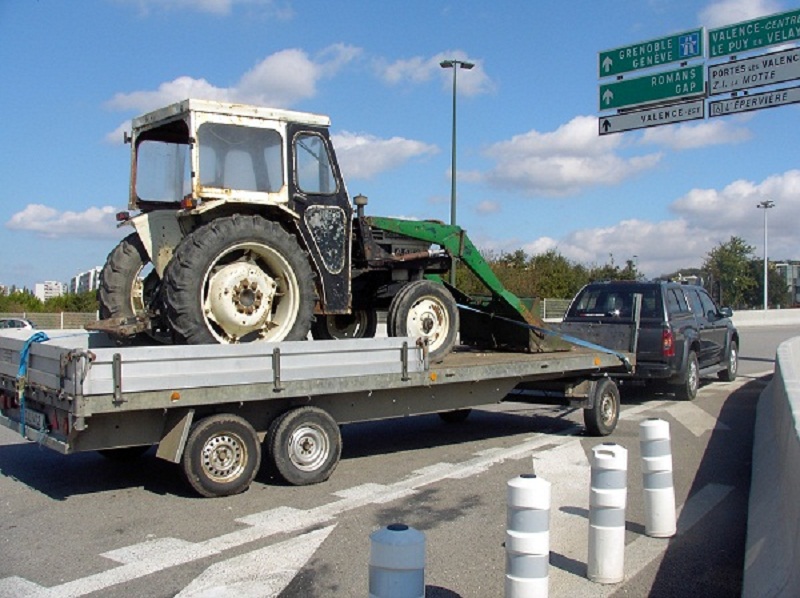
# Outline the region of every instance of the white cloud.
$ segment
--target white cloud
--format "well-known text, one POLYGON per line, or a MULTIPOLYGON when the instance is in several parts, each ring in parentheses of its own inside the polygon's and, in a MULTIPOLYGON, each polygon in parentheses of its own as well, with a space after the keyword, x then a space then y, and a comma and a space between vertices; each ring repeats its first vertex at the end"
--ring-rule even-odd
POLYGON ((445 60, 457 60, 470 62, 476 65, 470 70, 459 68, 457 75, 457 91, 460 95, 471 96, 493 92, 496 87, 485 71, 482 60, 470 59, 463 51, 443 52, 428 58, 418 56, 389 63, 381 60, 375 62, 375 67, 380 77, 387 83, 392 85, 405 84, 411 84, 418 85, 432 80, 438 80, 444 89, 452 89, 453 68, 444 68, 439 64, 445 60))
POLYGON ((476 211, 480 214, 493 214, 501 212, 501 206, 497 201, 484 200, 479 203, 476 207, 476 211))
MULTIPOLYGON (((276 107, 286 107, 316 94, 318 81, 333 76, 349 63, 357 59, 361 52, 359 48, 343 44, 333 44, 322 51, 313 59, 305 51, 298 49, 286 49, 268 56, 242 75, 237 83, 229 87, 217 87, 205 79, 196 79, 189 76, 182 76, 159 85, 156 89, 117 94, 107 103, 107 107, 114 110, 145 112, 191 97, 213 100, 246 103, 276 107)), ((119 133, 121 127, 107 137, 111 142, 118 142, 121 137, 119 133)))
POLYGON ((285 20, 293 16, 293 11, 289 3, 277 3, 273 0, 115 0, 119 3, 133 5, 138 8, 141 14, 147 15, 152 11, 186 11, 190 10, 224 16, 230 14, 235 6, 242 6, 255 7, 278 19, 285 20))
POLYGON ((496 166, 484 175, 484 181, 493 186, 510 189, 527 195, 568 196, 597 185, 614 185, 641 172, 653 168, 661 159, 660 152, 625 158, 614 152, 623 143, 620 136, 598 136, 597 118, 593 116, 579 116, 552 132, 542 133, 535 130, 489 146, 484 154, 496 161, 496 166))
POLYGON ((645 130, 642 136, 641 143, 646 144, 655 144, 664 146, 674 150, 680 150, 698 148, 713 145, 740 143, 751 139, 753 133, 748 129, 723 120, 718 119, 696 124, 681 124, 664 127, 656 127, 645 130))
POLYGON ((379 173, 399 166, 411 159, 437 153, 439 149, 435 146, 418 141, 397 137, 393 137, 389 139, 381 139, 371 135, 359 134, 344 131, 333 136, 333 141, 345 180, 356 179, 368 179, 379 173))
POLYGON ((94 239, 100 237, 119 238, 115 219, 116 209, 109 206, 99 207, 91 207, 82 212, 62 211, 40 204, 29 204, 22 211, 15 213, 5 225, 8 229, 32 232, 41 237, 51 238, 72 237, 94 239))
POLYGON ((774 0, 722 0, 712 3, 699 13, 700 24, 708 28, 713 28, 727 25, 779 12, 781 11, 780 3, 774 0))
MULTIPOLYGON (((576 230, 559 239, 543 237, 522 244, 523 249, 531 256, 554 248, 569 259, 586 264, 605 264, 612 255, 615 263, 621 264, 635 256, 639 269, 651 277, 669 273, 681 268, 700 267, 711 249, 734 236, 740 237, 755 248, 758 256, 763 249, 763 211, 755 207, 761 200, 770 199, 777 204, 768 213, 769 253, 772 259, 797 259, 800 255, 800 243, 796 223, 800 221, 800 170, 793 170, 764 179, 760 184, 744 180, 735 181, 721 189, 694 189, 670 205, 677 218, 657 222, 631 219, 609 226, 576 230)), ((515 239, 514 244, 498 241, 481 244, 481 248, 513 250, 521 245, 515 239)))

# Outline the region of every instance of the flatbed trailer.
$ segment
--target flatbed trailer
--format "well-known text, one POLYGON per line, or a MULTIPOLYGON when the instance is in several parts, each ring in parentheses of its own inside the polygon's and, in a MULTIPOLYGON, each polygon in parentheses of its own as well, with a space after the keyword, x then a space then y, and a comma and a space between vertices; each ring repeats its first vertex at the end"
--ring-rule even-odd
POLYGON ((611 376, 630 368, 634 355, 595 347, 546 352, 488 352, 460 347, 439 363, 430 363, 426 348, 408 337, 222 345, 159 346, 118 346, 105 333, 77 330, 7 332, 0 336, 0 423, 32 441, 64 454, 96 450, 111 458, 133 458, 155 445, 157 456, 179 464, 190 485, 204 497, 232 495, 246 490, 259 470, 262 452, 281 476, 290 484, 303 485, 326 481, 337 465, 341 452, 340 424, 427 413, 440 413, 445 422, 464 419, 472 407, 505 400, 537 402, 536 390, 583 410, 588 433, 605 436, 615 429, 619 413, 619 394, 611 376))

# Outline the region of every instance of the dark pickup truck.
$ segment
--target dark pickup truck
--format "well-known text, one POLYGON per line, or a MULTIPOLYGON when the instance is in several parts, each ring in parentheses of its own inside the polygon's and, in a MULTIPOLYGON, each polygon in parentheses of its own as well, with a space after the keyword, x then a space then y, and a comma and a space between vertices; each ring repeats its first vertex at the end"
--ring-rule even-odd
POLYGON ((732 310, 718 307, 702 287, 669 282, 614 281, 589 283, 575 296, 559 328, 563 332, 594 343, 618 348, 627 342, 636 356, 636 368, 628 378, 641 381, 662 381, 670 385, 678 397, 689 400, 695 399, 701 377, 716 373, 721 380, 732 381, 736 376, 738 365, 739 334, 731 320, 732 310))

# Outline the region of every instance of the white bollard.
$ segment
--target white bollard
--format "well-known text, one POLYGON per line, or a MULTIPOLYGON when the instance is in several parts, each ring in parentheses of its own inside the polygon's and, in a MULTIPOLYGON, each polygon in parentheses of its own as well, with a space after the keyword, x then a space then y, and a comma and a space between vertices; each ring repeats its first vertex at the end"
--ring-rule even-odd
POLYGON ((673 537, 676 532, 676 513, 669 422, 656 418, 650 418, 640 423, 640 443, 642 463, 645 515, 645 534, 652 537, 673 537))
POLYGON ((607 584, 618 583, 624 579, 625 527, 625 514, 627 491, 626 475, 627 471, 627 449, 614 443, 605 443, 592 449, 588 555, 587 576, 593 582, 607 584))
POLYGON ((404 524, 393 524, 373 532, 370 536, 371 543, 369 569, 369 598, 425 598, 425 534, 404 524))
POLYGON ((549 523, 551 496, 551 483, 533 474, 523 474, 509 481, 507 485, 507 511, 505 598, 547 598, 549 589, 549 523))

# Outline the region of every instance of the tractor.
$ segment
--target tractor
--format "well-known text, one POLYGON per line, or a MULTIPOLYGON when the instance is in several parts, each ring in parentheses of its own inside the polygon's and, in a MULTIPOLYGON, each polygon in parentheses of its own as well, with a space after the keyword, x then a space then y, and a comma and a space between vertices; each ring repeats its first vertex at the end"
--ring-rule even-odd
POLYGON ((461 228, 431 221, 414 221, 366 216, 367 197, 359 195, 350 200, 329 135, 330 118, 315 114, 191 98, 133 119, 131 133, 124 136, 132 149, 128 211, 116 215, 119 222, 135 229, 111 251, 102 270, 98 296, 101 320, 92 327, 110 333, 122 342, 153 342, 187 344, 266 342, 307 339, 309 332, 314 339, 362 338, 375 336, 379 311, 386 311, 387 334, 416 338, 434 360, 451 352, 460 331, 462 343, 541 350, 545 338, 536 330, 541 324, 514 295, 504 289, 461 228), (459 292, 440 277, 454 265, 459 258, 489 287, 489 300, 476 301, 459 292))

